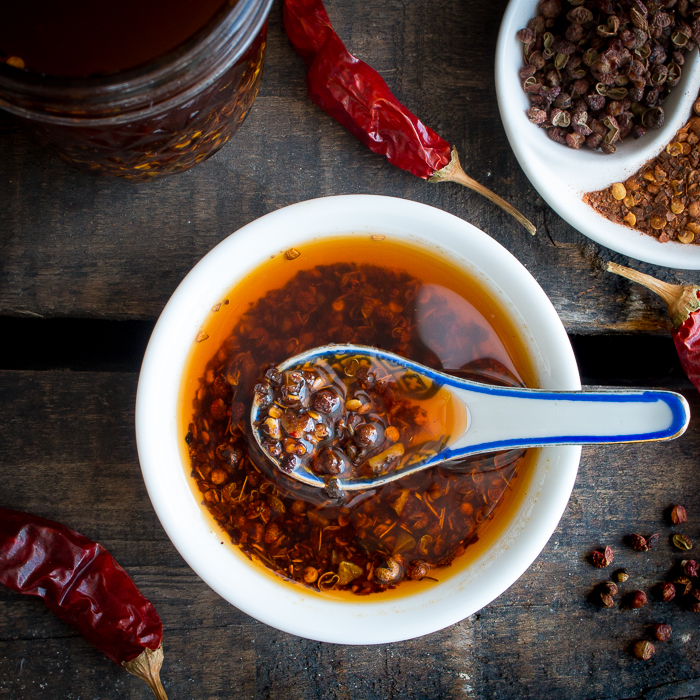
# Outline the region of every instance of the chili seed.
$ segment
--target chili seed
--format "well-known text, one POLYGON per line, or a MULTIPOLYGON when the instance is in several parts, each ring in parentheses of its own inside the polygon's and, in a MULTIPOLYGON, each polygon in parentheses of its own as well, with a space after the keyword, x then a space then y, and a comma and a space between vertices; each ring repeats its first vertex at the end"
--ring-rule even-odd
POLYGON ((463 501, 460 506, 460 512, 464 515, 472 515, 474 511, 473 505, 468 501, 463 501))
POLYGON ((676 214, 680 214, 684 211, 685 207, 681 200, 677 197, 674 197, 671 201, 671 211, 676 214))
POLYGON ((616 577, 619 583, 620 582, 625 582, 629 579, 629 575, 626 569, 622 569, 617 572, 616 573, 616 577))
POLYGON ((281 438, 282 434, 280 426, 280 421, 274 418, 268 417, 264 422, 265 429, 268 435, 274 439, 277 440, 281 438))
POLYGON ((611 190, 612 195, 614 199, 618 200, 622 200, 626 197, 627 193, 625 186, 619 182, 612 185, 611 190))
POLYGON ((385 431, 385 437, 389 440, 393 442, 397 442, 400 438, 400 434, 397 428, 393 426, 389 426, 385 431))
POLYGON ((315 582, 318 578, 319 574, 317 569, 309 566, 305 568, 303 574, 305 583, 311 584, 315 582))
POLYGON ((398 582, 403 576, 403 568, 398 560, 394 557, 389 557, 383 565, 375 569, 374 576, 377 581, 381 584, 393 584, 398 582))

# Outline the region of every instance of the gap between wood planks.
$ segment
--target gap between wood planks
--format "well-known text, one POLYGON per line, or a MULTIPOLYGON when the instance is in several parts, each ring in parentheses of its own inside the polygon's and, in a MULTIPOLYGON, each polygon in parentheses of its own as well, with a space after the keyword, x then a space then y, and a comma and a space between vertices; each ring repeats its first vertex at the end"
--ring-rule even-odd
MULTIPOLYGON (((0 316, 0 335, 3 339, 0 349, 0 370, 23 370, 34 371, 61 370, 107 372, 138 372, 155 323, 151 321, 121 321, 90 319, 34 319, 0 316)), ((682 381, 684 376, 670 336, 620 335, 594 335, 590 336, 570 336, 579 367, 583 384, 656 384, 682 381)))

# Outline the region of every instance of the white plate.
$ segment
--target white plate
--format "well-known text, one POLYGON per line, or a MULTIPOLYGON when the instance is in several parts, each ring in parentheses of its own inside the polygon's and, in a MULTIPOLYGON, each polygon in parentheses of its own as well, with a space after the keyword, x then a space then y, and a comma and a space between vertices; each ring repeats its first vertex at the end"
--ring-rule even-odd
POLYGON ((682 78, 663 105, 667 119, 662 129, 648 132, 646 136, 637 140, 628 137, 613 156, 585 148, 575 150, 554 142, 548 138, 546 131, 530 123, 525 114, 531 103, 522 89, 518 72, 524 63, 522 45, 515 33, 537 14, 538 0, 510 0, 501 25, 496 52, 495 76, 499 110, 511 146, 525 174, 546 202, 572 226, 596 242, 618 252, 648 263, 683 269, 700 269, 700 246, 671 242, 661 243, 653 237, 609 221, 582 201, 584 193, 606 188, 615 182, 624 181, 645 163, 659 154, 676 132, 688 119, 700 87, 700 62, 697 48, 687 55, 682 71, 682 78))

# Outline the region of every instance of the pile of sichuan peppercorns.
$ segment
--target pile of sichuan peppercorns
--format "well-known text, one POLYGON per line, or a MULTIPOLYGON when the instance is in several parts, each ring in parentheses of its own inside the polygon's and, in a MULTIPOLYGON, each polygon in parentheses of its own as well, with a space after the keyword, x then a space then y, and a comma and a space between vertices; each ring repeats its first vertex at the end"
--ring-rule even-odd
MULTIPOLYGON (((700 585, 698 578, 700 568, 695 560, 685 559, 673 563, 664 581, 655 586, 653 594, 656 599, 663 602, 669 602, 675 599, 683 608, 695 612, 700 612, 700 588, 694 588, 700 585)), ((615 581, 607 581, 596 586, 593 592, 592 599, 604 608, 613 608, 616 604, 616 597, 620 592, 619 584, 626 583, 631 577, 626 569, 620 569, 614 573, 615 581)), ((653 534, 646 537, 636 534, 625 536, 625 543, 635 551, 645 552, 655 547, 659 540, 659 534, 653 534)), ((647 604, 649 597, 644 591, 637 589, 623 594, 620 600, 620 607, 629 610, 641 608, 647 604)), ((607 545, 604 549, 592 552, 589 556, 590 563, 597 568, 606 568, 614 561, 614 554, 611 548, 607 545)), ((630 650, 635 657, 647 661, 655 652, 655 645, 649 640, 641 639, 632 643, 630 650)), ((651 627, 651 634, 656 641, 663 642, 670 641, 672 634, 671 624, 657 623, 651 627)), ((674 505, 666 512, 667 520, 674 525, 680 525, 686 522, 687 516, 685 508, 679 505, 674 505)), ((674 533, 670 539, 673 546, 680 551, 689 551, 693 546, 691 539, 682 533, 674 533)))
POLYGON ((520 78, 532 105, 526 114, 531 122, 547 129, 550 139, 577 149, 584 145, 608 153, 615 153, 617 144, 630 134, 637 139, 648 130, 661 127, 665 117, 662 103, 672 87, 680 81, 685 53, 700 41, 700 20, 693 0, 543 0, 539 4, 539 14, 516 34, 524 46, 525 65, 520 69, 520 78))
POLYGON ((268 369, 262 382, 255 386, 255 401, 259 411, 254 423, 255 430, 259 431, 262 447, 284 473, 291 473, 300 468, 309 468, 316 474, 327 478, 333 497, 338 497, 338 487, 333 478, 352 473, 356 478, 378 476, 386 473, 398 465, 405 449, 402 435, 406 442, 411 441, 426 411, 403 400, 403 394, 394 378, 385 368, 375 367, 371 358, 363 358, 364 366, 356 359, 349 358, 342 367, 333 368, 326 358, 318 358, 314 367, 295 368, 281 372, 275 368, 268 369), (381 380, 375 373, 380 370, 381 380))

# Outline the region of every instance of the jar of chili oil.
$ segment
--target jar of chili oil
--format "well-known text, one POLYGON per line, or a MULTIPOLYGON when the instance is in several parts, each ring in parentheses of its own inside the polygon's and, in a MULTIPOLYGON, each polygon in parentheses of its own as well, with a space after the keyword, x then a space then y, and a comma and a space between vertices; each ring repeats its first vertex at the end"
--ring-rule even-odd
POLYGON ((5 17, 0 32, 0 106, 30 127, 44 144, 53 147, 64 160, 85 171, 143 181, 184 171, 217 152, 238 129, 252 106, 260 86, 266 44, 267 18, 273 0, 122 0, 118 3, 96 3, 92 0, 40 0, 34 3, 13 3, 7 11, 18 16, 5 17))

